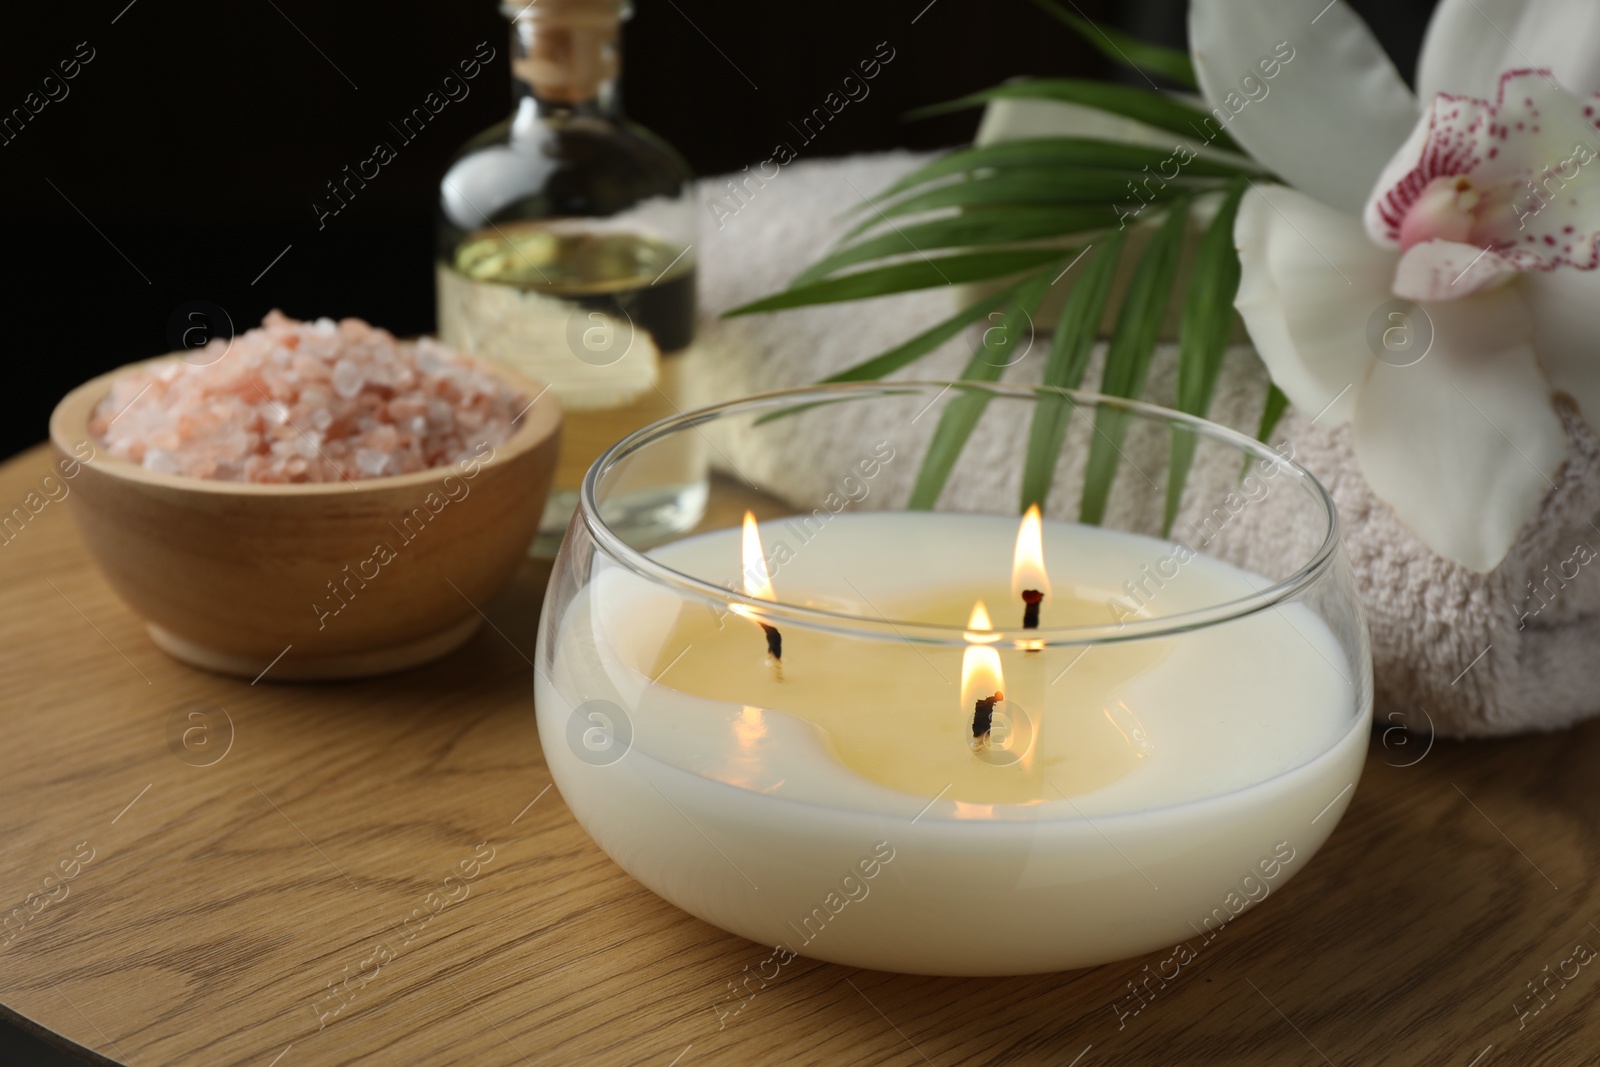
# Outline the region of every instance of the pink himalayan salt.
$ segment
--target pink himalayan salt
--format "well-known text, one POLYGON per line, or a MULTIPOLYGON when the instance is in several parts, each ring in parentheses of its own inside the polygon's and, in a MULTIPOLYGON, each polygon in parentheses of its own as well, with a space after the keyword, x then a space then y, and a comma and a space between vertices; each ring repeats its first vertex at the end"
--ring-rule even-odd
POLYGON ((89 429, 112 455, 152 470, 216 480, 279 483, 321 482, 389 476, 449 465, 471 456, 485 443, 494 448, 509 439, 528 400, 519 391, 460 359, 453 351, 429 339, 405 343, 359 319, 298 321, 274 310, 255 328, 231 340, 214 339, 201 351, 122 376, 95 410, 89 429))

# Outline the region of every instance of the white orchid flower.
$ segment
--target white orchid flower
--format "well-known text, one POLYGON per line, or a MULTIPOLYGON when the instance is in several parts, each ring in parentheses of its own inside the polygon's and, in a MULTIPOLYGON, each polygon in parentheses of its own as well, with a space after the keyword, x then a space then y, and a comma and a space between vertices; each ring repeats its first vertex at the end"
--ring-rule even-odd
POLYGON ((1414 97, 1368 30, 1341 0, 1192 0, 1189 38, 1202 92, 1235 140, 1292 186, 1256 185, 1242 202, 1235 231, 1243 271, 1236 305, 1270 374, 1296 407, 1325 426, 1349 423, 1357 462, 1374 492, 1437 554, 1480 572, 1493 571, 1538 508, 1567 454, 1568 442, 1555 406, 1556 393, 1572 398, 1590 426, 1600 426, 1600 250, 1600 131, 1600 5, 1590 0, 1442 0, 1426 35, 1414 97), (1254 95, 1256 65, 1285 40, 1296 50, 1265 96, 1254 95), (1395 359, 1371 338, 1409 330, 1426 352, 1395 359))

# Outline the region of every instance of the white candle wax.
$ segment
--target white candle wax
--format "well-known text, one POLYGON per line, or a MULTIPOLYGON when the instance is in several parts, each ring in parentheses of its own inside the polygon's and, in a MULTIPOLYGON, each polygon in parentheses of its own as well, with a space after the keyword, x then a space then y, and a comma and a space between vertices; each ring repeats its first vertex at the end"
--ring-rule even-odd
MULTIPOLYGON (((865 967, 943 974, 1024 973, 1095 964, 1207 934, 1300 868, 1336 824, 1362 768, 1371 686, 1314 611, 1293 602, 1173 637, 1026 652, 999 645, 1009 701, 1021 704, 1038 737, 1030 757, 1009 765, 982 762, 969 751, 971 709, 959 700, 961 650, 784 625, 783 680, 764 664, 765 640, 753 621, 686 598, 596 555, 593 578, 552 633, 557 643, 535 688, 544 753, 564 797, 586 829, 633 876, 678 906, 728 930, 813 957, 865 967), (596 757, 580 740, 611 704, 622 711, 625 755, 596 757)), ((763 524, 777 599, 868 616, 962 624, 974 598, 988 601, 997 628, 1015 631, 1022 607, 1009 600, 1014 519, 994 516, 887 512, 840 516, 806 542, 781 522, 763 524)), ((1045 628, 1178 614, 1247 597, 1271 583, 1202 556, 1184 560, 1167 542, 1073 524, 1045 523, 1043 540, 1053 591, 1041 611, 1045 628)), ((664 547, 654 557, 677 570, 715 582, 738 578, 739 530, 722 530, 664 547)))

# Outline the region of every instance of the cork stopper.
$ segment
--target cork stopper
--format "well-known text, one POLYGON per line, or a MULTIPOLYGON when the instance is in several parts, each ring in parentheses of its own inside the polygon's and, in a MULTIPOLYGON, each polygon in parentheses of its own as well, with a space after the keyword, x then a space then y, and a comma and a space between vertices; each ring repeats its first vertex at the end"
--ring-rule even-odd
POLYGON ((619 68, 618 45, 620 22, 626 12, 626 0, 537 0, 524 6, 508 3, 501 8, 513 20, 525 54, 513 58, 513 75, 530 85, 538 99, 561 103, 576 104, 595 99, 601 85, 615 78, 619 68))

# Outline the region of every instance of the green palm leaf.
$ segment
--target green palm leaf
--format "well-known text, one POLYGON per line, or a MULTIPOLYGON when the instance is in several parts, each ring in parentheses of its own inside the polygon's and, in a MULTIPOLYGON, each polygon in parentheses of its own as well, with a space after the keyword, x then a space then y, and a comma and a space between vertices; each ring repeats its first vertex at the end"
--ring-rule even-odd
MULTIPOLYGON (((1188 213, 1188 200, 1176 201, 1148 245, 1136 268, 1108 345, 1100 392, 1111 396, 1133 398, 1141 392, 1173 286, 1188 213)), ((1126 431, 1126 413, 1104 406, 1097 412, 1080 507, 1080 521, 1090 524, 1101 523, 1121 452, 1121 443, 1126 431)))
MULTIPOLYGON (((1016 299, 1020 291, 1032 278, 1025 278, 969 306, 898 346, 873 358, 822 379, 819 384, 878 380, 901 369, 947 342, 963 329, 1016 299)), ((804 404, 783 409, 760 417, 754 424, 759 425, 806 410, 820 404, 804 404)), ((1053 273, 1061 265, 1059 261, 1048 269, 1053 273)))
MULTIPOLYGON (((945 406, 905 507, 915 510, 928 510, 934 507, 953 467, 991 398, 989 393, 978 391, 963 391, 945 406)), ((1050 284, 1051 273, 1043 272, 1023 282, 998 326, 988 331, 961 375, 961 381, 995 382, 1015 358, 1011 353, 1020 338, 1026 336, 1032 341, 1031 319, 1050 284), (991 345, 987 340, 994 329, 1002 330, 1003 344, 991 345)))
POLYGON ((1155 128, 1199 139, 1202 143, 1236 152, 1243 151, 1209 113, 1178 101, 1156 91, 1079 79, 1029 79, 987 89, 944 103, 915 110, 907 117, 918 118, 939 115, 978 106, 998 99, 1033 99, 1077 104, 1126 117, 1155 128))
MULTIPOLYGON (((1289 406, 1288 397, 1273 383, 1269 387, 1256 435, 1257 439, 1264 443, 1268 442, 1274 429, 1289 406)), ((1251 459, 1247 456, 1241 467, 1240 475, 1241 481, 1248 473, 1251 459)))
POLYGON ((1143 184, 1146 174, 1042 166, 1002 171, 964 181, 943 184, 876 208, 874 216, 864 219, 845 236, 845 241, 893 217, 952 207, 967 209, 1032 205, 1090 205, 1129 204, 1170 199, 1195 186, 1161 181, 1149 188, 1143 184))
POLYGON ((1044 248, 1024 248, 960 254, 911 260, 879 268, 864 270, 805 285, 797 286, 725 312, 725 318, 803 306, 870 298, 903 292, 1002 277, 1060 260, 1064 250, 1054 247, 1044 248))
MULTIPOLYGON (((1245 186, 1241 181, 1228 193, 1202 240, 1194 265, 1180 328, 1176 407, 1180 412, 1203 417, 1210 407, 1234 320, 1233 304, 1238 288, 1241 270, 1233 239, 1234 222, 1245 186)), ((1173 429, 1171 455, 1162 533, 1171 532, 1198 441, 1192 431, 1173 429)))
POLYGON ((956 336, 963 328, 1017 299, 1021 290, 1032 279, 1024 279, 964 309, 919 335, 889 351, 855 366, 822 379, 822 383, 876 380, 902 368, 956 336))
POLYGON ((1036 240, 1101 229, 1117 224, 1118 214, 1112 207, 1022 207, 1002 208, 909 224, 836 251, 796 277, 793 287, 815 282, 845 267, 872 260, 953 247, 968 248, 1036 240))
MULTIPOLYGON (((1071 415, 1071 401, 1057 390, 1080 386, 1100 326, 1112 306, 1110 295, 1125 244, 1125 209, 1137 199, 1164 210, 1116 311, 1100 391, 1129 399, 1140 396, 1172 292, 1193 195, 1227 185, 1228 195, 1200 243, 1194 278, 1186 295, 1180 332, 1179 408, 1202 416, 1210 406, 1233 318, 1231 305, 1240 272, 1230 233, 1244 180, 1270 174, 1247 156, 1211 114, 1160 91, 1071 79, 1038 79, 1011 83, 916 112, 928 116, 1005 99, 1058 101, 1117 115, 1213 150, 1184 160, 1187 150, 1085 137, 1041 137, 966 148, 935 159, 842 214, 856 223, 839 245, 780 292, 725 313, 736 315, 880 296, 943 285, 1004 279, 1006 286, 876 357, 828 377, 827 382, 876 380, 899 371, 946 343, 974 322, 1003 313, 999 335, 1014 338, 1080 251, 1060 245, 1074 234, 1089 242, 1058 321, 1030 430, 1021 504, 1045 502, 1071 415)), ((933 508, 987 404, 989 396, 955 383, 956 395, 943 410, 907 506, 933 508)), ((1031 0, 1104 53, 1135 68, 1193 86, 1193 69, 1185 54, 1145 43, 1070 13, 1053 0, 1031 0)), ((1096 414, 1080 508, 1082 522, 1101 523, 1118 467, 1128 417, 1104 406, 1096 414)), ((1196 450, 1194 440, 1174 441, 1164 504, 1169 528, 1196 450)), ((995 381, 1008 361, 983 346, 961 372, 964 382, 995 381)), ((1288 403, 1273 387, 1262 415, 1259 436, 1268 437, 1288 403)), ((799 405, 762 418, 780 418, 805 408, 799 405)))
POLYGON ((1287 396, 1273 383, 1269 388, 1262 415, 1256 435, 1258 440, 1267 442, 1289 404, 1287 396))
POLYGON ((1160 74, 1189 89, 1197 89, 1197 78, 1189 56, 1185 52, 1148 43, 1114 29, 1067 12, 1049 0, 1032 0, 1037 6, 1072 29, 1109 59, 1136 70, 1160 74))
MULTIPOLYGON (((878 198, 886 199, 917 186, 954 175, 982 171, 1055 166, 1089 170, 1140 172, 1147 168, 1159 175, 1162 165, 1172 160, 1173 153, 1170 149, 1088 138, 1061 137, 1012 140, 958 150, 929 162, 891 185, 878 198)), ((1214 177, 1259 176, 1269 173, 1253 161, 1241 156, 1237 162, 1209 157, 1197 157, 1182 165, 1181 174, 1191 177, 1214 177)), ((871 202, 854 205, 848 214, 871 207, 871 202)))
MULTIPOLYGON (((1120 255, 1125 232, 1120 230, 1110 234, 1087 264, 1069 295, 1057 322, 1043 378, 1043 385, 1071 389, 1079 385, 1093 349, 1120 255)), ((1073 405, 1064 395, 1043 393, 1038 395, 1032 420, 1021 492, 1021 511, 1035 503, 1043 509, 1053 478, 1073 405)))

